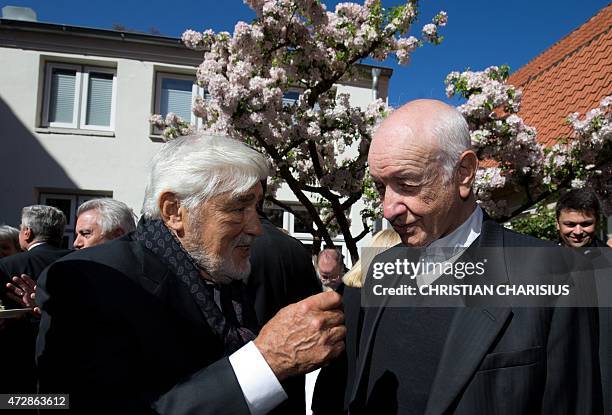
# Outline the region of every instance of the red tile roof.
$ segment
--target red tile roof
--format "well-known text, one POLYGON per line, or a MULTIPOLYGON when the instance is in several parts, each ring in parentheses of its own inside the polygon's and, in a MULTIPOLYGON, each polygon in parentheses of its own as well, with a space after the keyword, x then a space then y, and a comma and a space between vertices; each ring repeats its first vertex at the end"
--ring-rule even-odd
POLYGON ((565 121, 569 113, 578 112, 583 114, 590 109, 598 106, 602 97, 612 94, 612 4, 609 4, 587 22, 575 30, 511 75, 507 81, 523 91, 522 105, 519 114, 528 125, 534 126, 537 130, 538 141, 547 145, 553 144, 557 138, 569 135, 571 130, 565 121))

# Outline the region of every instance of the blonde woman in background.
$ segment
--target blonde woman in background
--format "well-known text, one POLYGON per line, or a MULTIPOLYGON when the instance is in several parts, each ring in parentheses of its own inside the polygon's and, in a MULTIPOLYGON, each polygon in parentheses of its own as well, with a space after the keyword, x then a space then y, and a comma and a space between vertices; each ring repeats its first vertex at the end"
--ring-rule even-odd
MULTIPOLYGON (((362 258, 356 262, 354 266, 342 278, 342 283, 338 289, 338 292, 343 294, 352 289, 356 290, 362 288, 367 268, 362 272, 361 263, 369 264, 375 256, 389 248, 398 244, 402 241, 394 229, 386 229, 375 234, 369 246, 362 250, 362 258)), ((312 398, 316 382, 320 369, 318 369, 306 375, 306 414, 311 415, 312 398)), ((328 388, 334 388, 338 385, 329 385, 317 386, 317 387, 328 388)), ((330 410, 330 413, 335 411, 330 410)))
POLYGON ((357 288, 361 288, 363 284, 367 270, 368 269, 362 270, 361 264, 363 259, 368 264, 375 256, 389 248, 399 244, 401 241, 400 237, 394 229, 388 229, 377 232, 374 236, 366 252, 364 252, 361 259, 357 261, 350 271, 345 274, 342 280, 347 287, 357 288), (366 256, 369 260, 362 257, 366 256))

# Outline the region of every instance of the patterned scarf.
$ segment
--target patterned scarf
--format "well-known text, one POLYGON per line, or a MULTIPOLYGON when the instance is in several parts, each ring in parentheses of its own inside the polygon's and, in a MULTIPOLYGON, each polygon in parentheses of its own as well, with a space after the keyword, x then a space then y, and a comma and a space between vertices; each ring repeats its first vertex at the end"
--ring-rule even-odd
POLYGON ((180 281, 186 285, 194 300, 208 324, 216 335, 223 341, 226 356, 231 354, 248 342, 255 338, 254 333, 257 327, 254 312, 250 312, 249 306, 244 285, 241 281, 234 281, 229 284, 217 285, 204 280, 202 276, 202 271, 190 254, 183 248, 178 240, 160 220, 148 220, 143 217, 139 222, 135 234, 136 239, 143 242, 146 248, 153 252, 160 261, 167 266, 180 281))

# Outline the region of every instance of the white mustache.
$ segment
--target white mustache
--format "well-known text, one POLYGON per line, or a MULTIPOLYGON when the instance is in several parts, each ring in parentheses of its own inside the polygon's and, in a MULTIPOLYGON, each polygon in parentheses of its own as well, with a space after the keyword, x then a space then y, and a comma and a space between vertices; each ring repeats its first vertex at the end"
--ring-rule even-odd
POLYGON ((240 234, 233 242, 233 248, 234 248, 238 246, 248 246, 250 247, 254 239, 254 237, 250 235, 246 234, 240 234))

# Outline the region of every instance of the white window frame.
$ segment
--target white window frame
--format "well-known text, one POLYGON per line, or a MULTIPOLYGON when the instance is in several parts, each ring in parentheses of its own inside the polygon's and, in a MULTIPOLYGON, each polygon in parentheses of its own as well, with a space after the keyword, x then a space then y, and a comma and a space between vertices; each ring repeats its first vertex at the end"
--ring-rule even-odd
POLYGON ((283 105, 291 105, 299 100, 299 96, 303 93, 303 90, 294 87, 290 87, 284 94, 283 92, 283 105), (287 98, 285 98, 285 93, 291 93, 293 92, 298 94, 298 98, 290 103, 289 102, 285 102, 285 100, 290 100, 287 98))
POLYGON ((77 196, 68 194, 61 194, 49 193, 45 192, 40 194, 40 204, 47 205, 48 199, 55 199, 66 200, 70 201, 71 210, 70 221, 67 221, 66 226, 65 232, 69 232, 72 228, 73 231, 76 224, 76 211, 74 207, 77 202, 77 196))
POLYGON ((70 200, 70 221, 66 223, 66 225, 63 236, 68 238, 68 248, 72 250, 73 243, 76 237, 75 228, 76 227, 77 211, 79 206, 86 201, 97 198, 101 198, 112 197, 112 196, 101 194, 62 193, 57 193, 44 191, 39 193, 39 203, 45 205, 47 204, 48 199, 53 199, 70 200))
MULTIPOLYGON (((205 99, 204 93, 204 89, 196 84, 196 80, 195 75, 191 75, 177 74, 168 72, 158 71, 156 74, 156 83, 154 99, 155 99, 154 106, 154 114, 161 114, 161 88, 163 79, 169 79, 188 80, 192 82, 192 92, 191 105, 193 106, 196 96, 201 96, 205 99)), ((193 125, 200 127, 201 119, 198 119, 191 111, 189 122, 193 125)))
POLYGON ((114 131, 115 127, 115 118, 117 86, 117 72, 115 68, 101 67, 87 65, 56 63, 58 62, 46 62, 43 110, 43 118, 41 123, 43 127, 106 131, 114 131), (86 124, 88 84, 90 72, 99 73, 108 73, 113 74, 113 81, 111 103, 111 112, 110 125, 106 126, 90 125, 86 124), (51 94, 52 72, 55 69, 64 69, 76 71, 75 84, 75 91, 73 115, 73 123, 53 122, 49 122, 49 115, 51 94))
POLYGON ((80 115, 80 123, 81 129, 108 131, 114 131, 115 127, 115 112, 117 80, 116 71, 111 68, 96 67, 90 66, 84 66, 82 74, 82 87, 80 115), (89 75, 91 72, 98 73, 113 74, 112 82, 112 86, 111 109, 109 126, 105 126, 86 124, 87 110, 87 97, 89 92, 88 88, 89 84, 89 75))
MULTIPOLYGON (((289 212, 285 212, 287 217, 287 223, 288 227, 287 228, 291 235, 297 238, 308 238, 312 239, 312 235, 307 232, 295 232, 295 224, 297 220, 296 216, 289 212)), ((307 212, 306 208, 300 205, 291 206, 294 211, 298 211, 307 212)), ((312 226, 315 230, 317 229, 316 222, 315 224, 313 220, 312 226)))
POLYGON ((42 124, 47 127, 68 128, 77 129, 79 116, 80 103, 81 67, 80 65, 76 65, 56 63, 47 63, 45 80, 44 101, 43 120, 42 124), (49 121, 50 102, 51 96, 52 73, 54 69, 63 69, 76 71, 75 84, 75 92, 73 110, 73 123, 55 122, 49 121))

